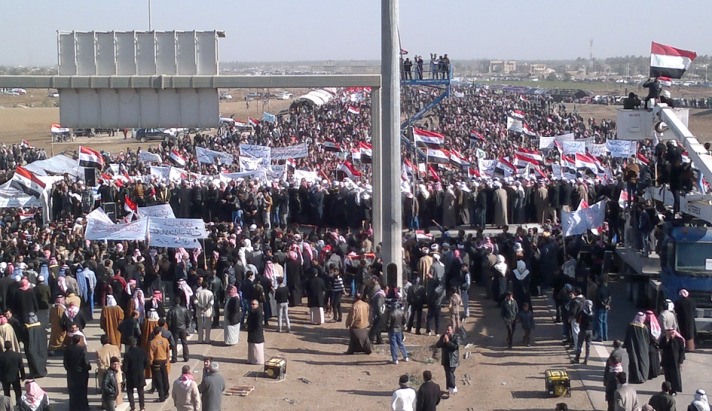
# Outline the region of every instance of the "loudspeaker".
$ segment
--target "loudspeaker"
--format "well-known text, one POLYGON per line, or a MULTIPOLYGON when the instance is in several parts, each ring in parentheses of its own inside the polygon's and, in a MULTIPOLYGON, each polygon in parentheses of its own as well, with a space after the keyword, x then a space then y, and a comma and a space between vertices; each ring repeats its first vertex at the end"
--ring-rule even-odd
POLYGON ((97 184, 97 170, 94 168, 86 168, 84 169, 85 173, 84 178, 85 184, 89 187, 95 187, 97 184))
POLYGON ((115 223, 117 222, 117 203, 113 202, 102 203, 102 207, 106 213, 109 218, 115 223))

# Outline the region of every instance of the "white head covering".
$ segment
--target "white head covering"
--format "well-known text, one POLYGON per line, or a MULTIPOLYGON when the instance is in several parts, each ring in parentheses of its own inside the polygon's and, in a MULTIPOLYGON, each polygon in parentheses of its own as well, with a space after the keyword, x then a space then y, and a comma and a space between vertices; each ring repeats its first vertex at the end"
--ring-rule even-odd
POLYGON ((710 408, 705 390, 699 388, 694 395, 694 399, 691 404, 699 411, 710 411, 710 408))
POLYGON ((517 267, 513 272, 518 280, 523 280, 528 276, 530 272, 529 271, 526 267, 526 263, 522 260, 518 260, 517 263, 517 267))

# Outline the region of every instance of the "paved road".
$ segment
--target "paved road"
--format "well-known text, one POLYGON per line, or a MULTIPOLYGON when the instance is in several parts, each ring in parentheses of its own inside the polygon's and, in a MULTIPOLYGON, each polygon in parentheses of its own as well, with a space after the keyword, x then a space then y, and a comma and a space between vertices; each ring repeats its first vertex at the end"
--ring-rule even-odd
MULTIPOLYGON (((700 387, 709 392, 712 391, 712 374, 709 370, 712 349, 708 343, 699 348, 693 353, 687 353, 683 369, 683 393, 678 394, 676 398, 677 409, 684 411, 693 399, 694 392, 700 387)), ((579 364, 570 366, 577 371, 575 375, 582 380, 591 401, 596 410, 607 410, 607 405, 605 401, 602 380, 605 363, 612 348, 610 342, 605 343, 594 343, 588 365, 579 364)), ((609 315, 609 338, 624 340, 626 327, 639 310, 628 300, 625 282, 617 281, 611 284, 613 307, 609 315)), ((643 384, 634 385, 638 393, 640 403, 645 404, 653 394, 658 393, 665 376, 662 375, 643 384)))

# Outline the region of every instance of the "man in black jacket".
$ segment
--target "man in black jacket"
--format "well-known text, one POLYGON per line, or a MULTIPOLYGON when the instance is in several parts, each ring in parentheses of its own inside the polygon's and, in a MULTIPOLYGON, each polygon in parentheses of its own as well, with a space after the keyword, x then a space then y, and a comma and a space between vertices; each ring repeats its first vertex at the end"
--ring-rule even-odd
POLYGON ((189 357, 189 352, 187 338, 187 329, 190 323, 190 312, 180 301, 184 299, 181 294, 178 305, 177 304, 169 310, 166 318, 169 331, 171 332, 176 342, 172 347, 172 358, 171 362, 177 362, 177 341, 180 340, 183 348, 183 358, 184 362, 187 362, 189 357))
POLYGON ((20 380, 25 380, 25 372, 21 354, 16 352, 12 351, 12 341, 5 341, 4 346, 5 351, 0 354, 0 381, 2 384, 5 396, 10 398, 10 392, 11 388, 14 390, 16 398, 16 403, 19 404, 21 392, 20 380))
POLYGON ((79 335, 72 336, 72 343, 65 349, 63 362, 65 370, 67 371, 67 380, 69 396, 69 408, 73 410, 89 410, 87 395, 88 397, 88 385, 89 373, 91 366, 87 358, 87 354, 86 347, 80 344, 83 338, 79 335))
POLYGON ((116 398, 119 392, 118 382, 116 376, 119 370, 120 365, 120 361, 118 357, 112 357, 110 360, 110 367, 104 375, 100 387, 102 400, 102 404, 107 411, 115 411, 115 406, 116 398))
POLYGON ((424 381, 419 388, 417 392, 417 398, 416 411, 435 411, 437 406, 441 400, 440 387, 437 383, 432 382, 432 375, 431 371, 427 370, 423 372, 423 379, 424 381))
POLYGON ((449 325, 440 340, 436 343, 436 347, 442 349, 441 358, 441 362, 444 368, 446 379, 446 385, 450 395, 457 393, 455 374, 455 370, 459 364, 459 348, 460 338, 459 334, 455 333, 451 325, 449 325))
POLYGON ((123 369, 130 406, 131 411, 135 409, 134 394, 134 388, 138 393, 140 409, 145 409, 145 399, 144 395, 145 377, 144 371, 149 365, 147 354, 142 348, 136 346, 137 342, 136 338, 133 337, 129 338, 127 353, 124 356, 123 369))
POLYGON ((125 345, 127 351, 128 350, 129 344, 129 339, 133 337, 138 341, 141 337, 142 332, 139 323, 139 311, 134 310, 131 316, 124 319, 120 325, 119 325, 118 329, 121 334, 121 343, 125 345))

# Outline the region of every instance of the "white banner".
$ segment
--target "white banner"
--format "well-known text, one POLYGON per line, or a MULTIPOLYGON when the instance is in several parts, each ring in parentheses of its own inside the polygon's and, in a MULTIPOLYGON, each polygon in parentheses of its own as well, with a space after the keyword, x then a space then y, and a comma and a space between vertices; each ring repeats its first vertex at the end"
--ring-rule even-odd
POLYGON ((162 163, 162 159, 160 155, 158 154, 151 153, 147 151, 141 150, 139 153, 138 158, 140 162, 147 163, 162 163))
POLYGON ((492 176, 494 173, 495 167, 498 161, 495 159, 478 159, 478 164, 479 172, 483 175, 492 176))
POLYGON ((150 219, 138 221, 148 221, 149 245, 153 247, 186 248, 201 248, 200 239, 207 238, 207 234, 204 221, 200 219, 155 218, 148 218, 150 219))
POLYGON ((144 207, 138 207, 138 212, 139 218, 149 217, 166 218, 176 218, 173 211, 169 204, 161 204, 157 205, 144 207))
POLYGON ((556 164, 551 164, 552 170, 552 176, 555 177, 562 178, 563 176, 562 172, 562 168, 560 165, 556 164))
POLYGON ((109 223, 99 218, 88 218, 85 236, 86 240, 98 240, 132 241, 137 240, 141 241, 146 239, 146 234, 148 226, 148 219, 137 220, 129 223, 123 223, 117 224, 109 223))
POLYGON ((542 150, 549 150, 555 148, 555 141, 556 137, 540 137, 539 145, 539 149, 542 150))
POLYGON ((286 165, 271 165, 271 167, 267 174, 268 179, 275 180, 286 180, 287 175, 286 170, 286 165))
POLYGON ((562 224, 563 236, 579 235, 584 233, 588 230, 593 230, 603 226, 605 218, 605 211, 606 207, 605 200, 603 200, 587 208, 581 209, 571 212, 562 211, 562 224))
POLYGON ((574 139, 574 134, 572 133, 567 133, 567 134, 556 136, 555 139, 558 143, 563 145, 563 142, 568 141, 573 141, 574 139))
POLYGON ((606 148, 610 151, 612 157, 624 158, 625 157, 635 156, 637 149, 637 145, 635 141, 618 140, 608 140, 606 144, 606 148))
POLYGON ((271 151, 270 147, 257 145, 241 144, 240 147, 240 157, 252 157, 260 159, 260 165, 265 167, 269 167, 271 160, 271 151))
POLYGON ((523 125, 522 120, 507 116, 507 129, 511 131, 518 132, 522 132, 523 128, 523 125))
POLYGON ((151 176, 161 180, 164 179, 167 181, 170 179, 170 175, 171 167, 167 167, 151 166, 150 168, 150 172, 151 176))
POLYGON ((577 153, 585 155, 586 153, 586 147, 584 141, 564 141, 562 145, 563 151, 563 155, 573 155, 577 153))
POLYGON ((290 159, 308 157, 308 147, 306 143, 305 143, 295 145, 286 147, 276 147, 271 149, 270 154, 273 161, 290 159))
POLYGON ((239 156, 240 168, 240 172, 250 172, 262 168, 261 159, 253 157, 247 156, 239 156))
POLYGON ((212 150, 200 147, 195 148, 197 160, 201 163, 212 164, 217 162, 220 165, 231 165, 234 161, 234 157, 230 154, 212 150))
POLYGON ((590 154, 596 157, 601 157, 606 155, 608 151, 606 144, 592 144, 591 146, 586 148, 588 149, 590 154))
POLYGON ((316 172, 310 171, 299 170, 295 170, 293 175, 294 177, 294 181, 301 182, 302 178, 309 182, 315 182, 320 180, 319 177, 316 172))

